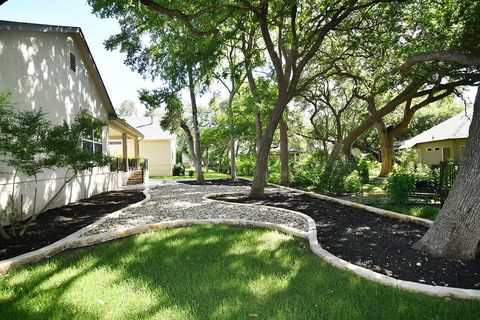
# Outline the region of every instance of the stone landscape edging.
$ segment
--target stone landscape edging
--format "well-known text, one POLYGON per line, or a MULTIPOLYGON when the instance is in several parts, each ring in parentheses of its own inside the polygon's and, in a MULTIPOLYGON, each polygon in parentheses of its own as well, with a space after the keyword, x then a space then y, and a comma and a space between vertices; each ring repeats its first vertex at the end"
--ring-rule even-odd
POLYGON ((209 224, 220 225, 227 225, 243 227, 256 227, 280 231, 295 236, 308 239, 308 233, 286 226, 279 225, 274 223, 254 221, 238 219, 182 219, 137 226, 128 228, 119 228, 115 230, 103 233, 90 235, 83 237, 70 238, 70 236, 56 242, 40 249, 12 258, 0 261, 0 275, 5 274, 8 270, 22 266, 31 263, 40 261, 51 257, 65 250, 79 248, 89 246, 130 236, 163 229, 186 227, 196 225, 205 225, 209 224))
MULTIPOLYGON (((467 289, 451 287, 444 287, 436 286, 409 281, 396 279, 359 266, 337 257, 321 247, 318 241, 316 225, 315 221, 310 217, 300 212, 292 210, 257 204, 257 206, 261 207, 285 210, 300 215, 306 219, 308 224, 308 239, 311 251, 316 255, 332 265, 341 269, 350 271, 359 276, 381 284, 394 287, 408 291, 416 292, 438 297, 449 298, 458 298, 472 300, 480 300, 480 290, 472 289, 467 289)), ((217 193, 206 196, 208 200, 226 203, 233 203, 227 201, 211 199, 213 197, 223 195, 233 195, 239 193, 217 193)), ((295 189, 272 184, 277 187, 298 191, 310 195, 310 193, 295 189)), ((401 214, 389 215, 381 214, 398 220, 397 215, 405 216, 401 214)), ((253 204, 235 203, 237 205, 251 205, 253 204)), ((324 196, 327 198, 337 200, 337 199, 324 196)), ((322 197, 319 199, 327 200, 322 197)), ((417 218, 425 221, 426 219, 417 218)), ((422 225, 424 223, 417 223, 422 225)), ((378 209, 373 207, 369 208, 378 209)), ((379 209, 377 210, 386 211, 379 209)))
POLYGON ((308 195, 312 197, 331 202, 371 212, 380 215, 392 218, 397 220, 411 222, 428 227, 430 227, 433 225, 433 221, 431 220, 403 214, 388 210, 378 208, 371 206, 358 203, 342 199, 340 199, 316 193, 293 188, 275 184, 269 184, 276 187, 308 195))
POLYGON ((91 224, 86 226, 63 238, 42 248, 0 261, 0 275, 2 275, 12 268, 39 261, 53 256, 65 250, 76 248, 70 245, 76 241, 74 240, 81 239, 83 234, 90 231, 107 219, 119 215, 128 209, 137 207, 142 205, 151 199, 151 197, 148 191, 150 189, 146 188, 141 192, 145 195, 145 199, 116 211, 108 214, 91 224))
MULTIPOLYGON (((177 228, 195 225, 216 224, 222 224, 246 227, 258 227, 276 230, 299 237, 308 239, 311 251, 316 255, 332 265, 344 270, 348 270, 359 276, 378 283, 406 290, 439 297, 449 297, 465 299, 480 299, 480 290, 448 287, 440 287, 392 278, 350 263, 335 256, 322 248, 318 242, 316 224, 312 218, 302 213, 296 211, 260 205, 255 206, 288 211, 305 218, 308 224, 308 232, 301 231, 293 228, 272 223, 237 219, 200 219, 167 221, 153 224, 144 225, 128 228, 121 228, 109 232, 82 237, 78 236, 79 231, 83 234, 90 225, 63 239, 35 251, 5 260, 0 261, 0 275, 6 273, 9 269, 45 259, 65 250, 88 246, 147 232, 169 228, 177 228), (77 233, 76 238, 71 237, 77 233)), ((146 188, 143 192, 147 197, 143 200, 104 217, 115 214, 133 207, 142 205, 151 198, 146 188)), ((308 194, 310 193, 290 188, 286 188, 308 194)), ((209 199, 207 200, 231 203, 231 202, 209 199)), ((251 204, 239 204, 235 205, 253 205, 251 204)), ((216 195, 211 193, 210 197, 216 195)))

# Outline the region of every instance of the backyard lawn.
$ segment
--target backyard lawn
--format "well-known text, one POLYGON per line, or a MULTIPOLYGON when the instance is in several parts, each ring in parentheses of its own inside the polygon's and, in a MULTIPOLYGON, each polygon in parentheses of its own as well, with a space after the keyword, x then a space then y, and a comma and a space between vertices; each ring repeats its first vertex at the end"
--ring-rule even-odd
POLYGON ((383 319, 468 319, 478 318, 480 302, 435 298, 379 285, 330 266, 312 254, 306 241, 272 231, 216 226, 202 226, 158 231, 62 254, 52 259, 12 271, 0 281, 0 319, 100 318, 115 319, 150 318, 171 319, 383 319))
POLYGON ((373 178, 369 184, 363 185, 361 196, 357 196, 353 201, 360 202, 371 206, 396 212, 404 214, 432 220, 434 221, 440 210, 440 205, 438 201, 431 203, 427 201, 422 202, 418 201, 412 201, 412 198, 410 202, 403 204, 391 204, 385 189, 386 180, 377 178, 373 178))
MULTIPOLYGON (((188 170, 184 176, 149 176, 150 179, 195 179, 197 178, 197 174, 195 172, 193 176, 188 176, 188 170)), ((204 172, 204 175, 205 179, 220 178, 229 178, 230 176, 231 175, 220 173, 218 173, 214 171, 209 171, 208 173, 204 172)))

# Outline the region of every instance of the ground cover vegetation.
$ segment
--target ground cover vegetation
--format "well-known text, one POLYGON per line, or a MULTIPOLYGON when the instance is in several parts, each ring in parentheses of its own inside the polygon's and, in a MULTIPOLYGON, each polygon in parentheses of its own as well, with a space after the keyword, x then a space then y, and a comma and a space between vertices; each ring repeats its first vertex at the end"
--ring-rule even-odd
POLYGON ((233 228, 224 226, 202 226, 154 232, 62 254, 52 259, 13 271, 0 280, 0 314, 2 319, 101 318, 125 319, 130 318, 147 319, 151 318, 180 319, 315 319, 319 318, 338 319, 408 319, 473 319, 478 315, 479 302, 430 297, 383 286, 337 269, 320 260, 310 252, 306 241, 272 231, 233 228))

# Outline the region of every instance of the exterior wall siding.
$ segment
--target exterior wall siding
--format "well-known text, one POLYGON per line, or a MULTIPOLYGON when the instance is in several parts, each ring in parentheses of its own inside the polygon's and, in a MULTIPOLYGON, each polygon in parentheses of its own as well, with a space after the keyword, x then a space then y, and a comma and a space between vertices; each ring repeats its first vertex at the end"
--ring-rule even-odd
MULTIPOLYGON (((89 68, 85 61, 90 58, 83 55, 75 38, 66 33, 33 32, 19 31, 0 31, 0 91, 7 91, 11 93, 10 100, 20 108, 31 109, 41 109, 46 113, 49 120, 55 125, 64 122, 71 123, 75 117, 82 109, 86 110, 95 117, 104 121, 108 121, 108 112, 91 75, 95 70, 89 68), (76 59, 76 73, 70 69, 70 52, 74 54, 76 59)), ((108 167, 94 169, 90 172, 83 172, 63 190, 59 197, 52 203, 51 207, 60 206, 98 193, 117 188, 122 185, 125 179, 122 174, 110 173, 108 167)), ((38 212, 61 187, 69 174, 65 168, 54 170, 48 170, 38 176, 38 194, 35 207, 38 212)), ((35 187, 35 182, 33 178, 20 175, 16 178, 15 196, 19 204, 21 194, 23 198, 23 209, 25 217, 31 215, 33 210, 33 191, 35 187)), ((13 170, 4 166, 0 168, 0 207, 4 208, 7 203, 8 195, 12 193, 13 188, 13 170)), ((103 150, 108 153, 108 128, 104 127, 102 136, 103 150)))
MULTIPOLYGON (((139 151, 140 157, 148 159, 149 163, 149 174, 152 176, 171 176, 173 172, 173 167, 175 164, 175 152, 176 144, 175 140, 141 140, 139 143, 139 151)), ((118 156, 122 156, 122 144, 110 145, 110 154, 118 156)), ((127 144, 128 156, 134 157, 134 144, 133 140, 128 140, 127 144)))
POLYGON ((415 149, 419 157, 419 162, 425 164, 429 165, 438 164, 443 160, 442 148, 446 147, 450 147, 452 153, 453 161, 457 163, 462 162, 463 158, 462 146, 465 146, 467 139, 450 139, 452 140, 434 141, 435 142, 421 143, 416 145, 415 149), (432 151, 427 151, 428 148, 432 149, 432 151), (435 150, 436 147, 440 150, 435 150))

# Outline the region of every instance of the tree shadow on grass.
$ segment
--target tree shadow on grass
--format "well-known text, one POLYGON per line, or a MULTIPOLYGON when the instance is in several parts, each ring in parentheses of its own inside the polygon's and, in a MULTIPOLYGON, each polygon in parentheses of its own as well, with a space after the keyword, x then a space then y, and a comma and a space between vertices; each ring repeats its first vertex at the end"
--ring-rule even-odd
POLYGON ((236 319, 307 319, 326 318, 331 319, 432 318, 474 318, 480 309, 479 302, 446 301, 381 286, 332 267, 312 255, 306 242, 274 232, 219 226, 199 226, 145 234, 89 248, 80 249, 47 261, 13 272, 4 280, 0 280, 0 319, 91 318, 236 319), (15 292, 4 300, 6 288, 15 292))

